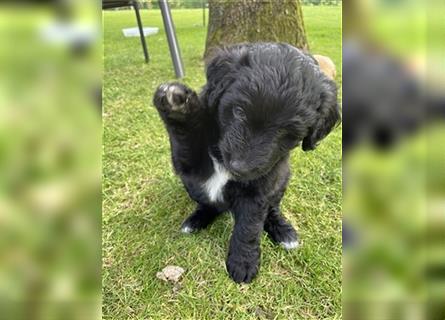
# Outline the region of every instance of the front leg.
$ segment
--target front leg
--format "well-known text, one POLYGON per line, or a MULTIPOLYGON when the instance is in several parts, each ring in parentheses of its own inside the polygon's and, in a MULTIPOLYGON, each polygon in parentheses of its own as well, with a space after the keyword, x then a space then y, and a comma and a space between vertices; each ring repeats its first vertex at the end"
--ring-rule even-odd
POLYGON ((258 272, 260 261, 260 239, 264 224, 265 219, 267 215, 267 208, 260 199, 241 198, 236 204, 233 209, 235 223, 230 243, 226 265, 228 273, 233 280, 238 283, 244 282, 247 283, 251 282, 258 272))
POLYGON ((291 224, 285 219, 281 213, 278 205, 270 206, 268 210, 268 214, 265 221, 264 229, 275 243, 279 244, 285 248, 285 249, 290 250, 298 247, 299 243, 297 233, 291 224))
POLYGON ((203 166, 203 162, 212 162, 208 155, 208 148, 211 142, 216 139, 217 130, 214 124, 213 116, 204 106, 195 92, 181 83, 171 83, 160 85, 156 91, 153 100, 154 104, 168 132, 171 148, 173 165, 176 171, 181 174, 198 174, 203 166))

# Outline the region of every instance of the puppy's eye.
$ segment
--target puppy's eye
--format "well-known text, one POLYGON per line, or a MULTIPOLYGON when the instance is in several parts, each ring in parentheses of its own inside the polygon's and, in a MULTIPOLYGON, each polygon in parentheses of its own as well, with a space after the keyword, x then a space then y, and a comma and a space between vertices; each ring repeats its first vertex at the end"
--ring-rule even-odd
POLYGON ((288 132, 285 131, 285 130, 281 130, 279 131, 281 144, 284 149, 292 149, 298 145, 299 144, 299 140, 296 134, 288 132))
POLYGON ((299 141, 297 139, 289 137, 287 137, 283 140, 281 145, 286 149, 292 149, 299 145, 299 141))
POLYGON ((246 116, 244 110, 240 107, 238 106, 233 108, 233 114, 236 119, 244 121, 245 119, 246 121, 246 116))

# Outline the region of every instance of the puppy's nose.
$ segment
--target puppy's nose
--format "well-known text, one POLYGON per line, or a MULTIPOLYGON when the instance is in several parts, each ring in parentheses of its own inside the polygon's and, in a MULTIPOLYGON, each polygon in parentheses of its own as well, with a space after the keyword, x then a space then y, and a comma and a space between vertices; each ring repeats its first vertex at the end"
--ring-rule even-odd
POLYGON ((230 163, 231 169, 237 174, 243 175, 244 174, 248 173, 249 170, 245 162, 240 160, 231 160, 230 163))

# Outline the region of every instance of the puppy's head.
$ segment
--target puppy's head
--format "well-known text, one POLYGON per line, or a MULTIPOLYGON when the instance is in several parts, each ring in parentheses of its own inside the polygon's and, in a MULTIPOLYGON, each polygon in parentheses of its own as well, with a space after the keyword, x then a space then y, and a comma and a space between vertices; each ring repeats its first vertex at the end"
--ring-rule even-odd
POLYGON ((219 144, 224 164, 234 177, 242 181, 253 180, 267 174, 280 160, 288 156, 289 151, 299 145, 306 151, 315 148, 318 142, 330 132, 339 119, 339 109, 337 104, 335 84, 321 73, 311 59, 305 56, 299 51, 292 52, 275 50, 263 52, 259 49, 251 51, 240 46, 236 50, 224 51, 209 64, 207 71, 208 84, 204 91, 206 103, 218 113, 221 136, 219 144))

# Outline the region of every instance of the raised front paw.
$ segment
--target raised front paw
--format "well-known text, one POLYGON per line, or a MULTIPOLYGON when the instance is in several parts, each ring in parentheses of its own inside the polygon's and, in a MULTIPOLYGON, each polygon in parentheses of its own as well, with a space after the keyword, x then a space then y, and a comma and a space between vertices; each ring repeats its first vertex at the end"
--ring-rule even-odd
POLYGON ((168 115, 185 115, 197 111, 200 107, 200 103, 196 93, 194 91, 180 83, 173 83, 169 84, 163 84, 159 86, 155 93, 153 101, 156 107, 159 111, 167 114, 168 115))
POLYGON ((259 255, 260 257, 259 251, 252 253, 252 252, 247 255, 233 254, 229 254, 226 263, 226 267, 230 277, 237 283, 250 283, 257 274, 259 270, 259 255))

